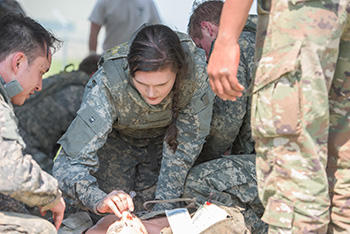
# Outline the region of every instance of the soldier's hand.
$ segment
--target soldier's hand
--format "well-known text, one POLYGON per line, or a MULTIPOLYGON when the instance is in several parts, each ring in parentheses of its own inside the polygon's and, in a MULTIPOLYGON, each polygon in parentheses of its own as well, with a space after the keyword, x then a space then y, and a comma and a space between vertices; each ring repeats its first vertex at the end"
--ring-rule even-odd
POLYGON ((64 217, 65 205, 64 199, 61 197, 60 201, 57 205, 50 209, 51 210, 53 214, 53 218, 54 224, 56 228, 56 230, 58 230, 61 224, 64 217))
POLYGON ((209 59, 207 70, 209 77, 209 81, 212 89, 217 96, 224 100, 230 100, 235 101, 239 97, 243 95, 244 86, 239 83, 237 77, 237 72, 239 64, 240 56, 240 48, 238 43, 230 42, 222 40, 218 38, 215 43, 213 52, 209 59))
POLYGON ((129 211, 127 210, 133 211, 134 209, 134 205, 132 199, 129 194, 128 194, 121 190, 114 190, 110 193, 98 203, 97 207, 97 211, 101 213, 114 213, 117 217, 121 218, 122 216, 122 212, 125 211, 129 211))
MULTIPOLYGON (((61 224, 64 217, 65 205, 64 199, 61 196, 60 200, 55 206, 50 209, 52 212, 54 225, 56 229, 57 230, 58 230, 61 224)), ((39 210, 42 216, 46 216, 44 215, 48 212, 46 211, 42 211, 40 207, 39 206, 39 210)))

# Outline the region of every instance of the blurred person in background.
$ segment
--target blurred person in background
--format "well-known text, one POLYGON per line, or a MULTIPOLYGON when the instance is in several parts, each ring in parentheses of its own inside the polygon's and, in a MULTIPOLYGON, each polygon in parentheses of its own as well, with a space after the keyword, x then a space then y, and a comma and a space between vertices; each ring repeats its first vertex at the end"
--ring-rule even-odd
POLYGON ((105 27, 105 37, 102 48, 104 52, 113 47, 129 40, 130 36, 144 23, 155 24, 161 23, 160 16, 153 0, 97 0, 96 4, 89 18, 91 22, 89 41, 89 49, 90 53, 95 53, 97 50, 98 40, 98 36, 102 27, 105 27))

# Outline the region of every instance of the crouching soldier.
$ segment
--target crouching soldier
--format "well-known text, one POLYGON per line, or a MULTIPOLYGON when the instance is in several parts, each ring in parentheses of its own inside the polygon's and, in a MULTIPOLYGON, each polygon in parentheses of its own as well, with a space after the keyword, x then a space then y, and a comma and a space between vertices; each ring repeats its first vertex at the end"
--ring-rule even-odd
POLYGON ((59 41, 39 24, 28 17, 19 14, 17 15, 8 15, 0 19, 0 30, 2 34, 0 38, 0 149, 0 233, 56 233, 63 219, 65 204, 58 186, 57 180, 42 170, 30 155, 23 155, 22 151, 25 145, 18 132, 17 119, 14 113, 12 104, 22 105, 27 98, 36 91, 40 91, 42 87, 42 75, 49 70, 51 63, 51 49, 59 41), (50 209, 53 214, 53 219, 55 227, 49 222, 38 217, 30 216, 23 205, 38 206, 43 215, 50 209))

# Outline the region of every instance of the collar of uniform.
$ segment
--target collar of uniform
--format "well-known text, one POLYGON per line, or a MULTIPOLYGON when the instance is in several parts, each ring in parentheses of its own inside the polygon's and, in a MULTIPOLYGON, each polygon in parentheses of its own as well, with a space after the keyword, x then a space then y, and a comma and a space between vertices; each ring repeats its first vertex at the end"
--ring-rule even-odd
POLYGON ((1 99, 7 103, 11 105, 10 102, 10 98, 7 91, 5 87, 5 83, 6 84, 3 78, 0 75, 0 83, 1 81, 0 88, 0 95, 1 95, 0 99, 1 99))
POLYGON ((4 80, 0 74, 0 83, 1 81, 2 85, 5 85, 6 84, 4 80))
POLYGON ((9 82, 5 84, 4 83, 4 87, 9 97, 11 98, 17 95, 18 94, 23 91, 23 88, 22 87, 17 80, 13 80, 9 82))

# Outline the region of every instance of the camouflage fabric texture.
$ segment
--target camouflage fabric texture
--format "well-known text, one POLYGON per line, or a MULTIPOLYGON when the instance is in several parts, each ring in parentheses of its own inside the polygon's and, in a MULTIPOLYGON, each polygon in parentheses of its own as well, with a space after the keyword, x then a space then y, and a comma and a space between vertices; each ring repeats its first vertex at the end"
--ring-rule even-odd
POLYGON ((245 88, 244 95, 235 102, 229 101, 225 101, 216 96, 213 105, 213 113, 210 132, 207 137, 201 153, 196 162, 196 164, 218 158, 228 150, 230 150, 230 154, 254 154, 254 141, 252 137, 250 123, 251 101, 251 97, 246 94, 252 80, 254 68, 255 33, 257 24, 257 15, 250 15, 242 32, 239 39, 240 51, 240 60, 237 77, 239 81, 245 88))
POLYGON ((0 193, 0 211, 13 212, 21 213, 25 214, 29 214, 28 210, 26 208, 24 203, 17 200, 9 196, 0 193))
POLYGON ((25 15, 25 13, 24 11, 18 2, 14 0, 0 0, 0 18, 8 14, 19 13, 25 15))
POLYGON ((91 77, 84 72, 79 70, 70 72, 64 71, 56 75, 43 79, 43 87, 41 92, 37 92, 33 95, 21 106, 14 106, 15 113, 19 121, 19 132, 23 139, 26 145, 23 153, 31 154, 32 156, 44 170, 51 174, 52 173, 53 159, 58 148, 57 142, 61 136, 65 133, 76 114, 80 106, 86 84, 91 77))
POLYGON ((257 36, 257 57, 258 65, 254 83, 252 109, 252 131, 256 141, 258 186, 260 198, 266 209, 262 219, 269 224, 269 233, 326 233, 328 228, 328 233, 350 233, 350 195, 349 191, 350 185, 349 175, 350 161, 350 98, 350 0, 322 1, 315 0, 311 1, 258 1, 259 22, 257 36))
POLYGON ((153 200, 155 196, 156 186, 162 157, 163 147, 163 137, 154 138, 147 141, 143 140, 142 145, 135 143, 131 144, 123 140, 123 139, 117 130, 112 130, 105 144, 97 153, 99 157, 100 165, 99 170, 94 175, 97 179, 100 189, 108 193, 115 189, 119 190, 128 191, 128 192, 132 190, 136 192, 136 197, 134 197, 135 212, 142 211, 144 201, 153 200))
MULTIPOLYGON (((103 64, 87 84, 81 107, 72 123, 65 134, 59 141, 63 148, 54 162, 53 173, 58 180, 68 204, 88 210, 97 214, 96 207, 97 203, 106 196, 109 191, 119 188, 135 189, 138 195, 148 198, 153 185, 155 184, 155 194, 152 189, 152 197, 159 199, 179 198, 182 193, 186 175, 196 159, 209 132, 214 94, 210 88, 206 72, 206 64, 203 52, 194 46, 189 36, 178 33, 181 42, 189 60, 194 65, 189 68, 187 79, 180 83, 179 116, 176 123, 178 130, 178 147, 175 153, 162 140, 172 118, 171 107, 172 91, 158 106, 150 106, 142 97, 133 85, 129 73, 126 57, 129 50, 130 42, 118 46, 107 52, 101 61, 103 64), (112 68, 106 64, 112 64, 116 69, 115 73, 106 73, 106 69, 112 68)), ((160 205, 154 210, 161 210, 166 208, 160 205)))
POLYGON ((35 216, 16 213, 10 212, 0 212, 0 233, 7 234, 5 233, 12 234, 56 234, 57 232, 54 226, 48 221, 41 218, 35 216))
MULTIPOLYGON (((0 149, 0 192, 1 194, 0 199, 1 211, 13 211, 19 213, 27 213, 23 204, 30 206, 41 206, 43 211, 47 210, 57 204, 57 200, 61 199, 61 194, 58 188, 57 180, 42 170, 38 164, 34 161, 30 155, 23 155, 22 150, 25 146, 24 142, 18 132, 17 123, 17 119, 14 113, 10 99, 4 86, 4 80, 0 77, 0 149)), ((0 231, 7 226, 6 222, 0 219, 0 231)))
POLYGON ((264 211, 262 204, 259 199, 258 195, 255 166, 255 155, 226 155, 221 158, 200 164, 191 169, 186 180, 185 188, 183 196, 189 198, 197 197, 198 202, 203 203, 209 201, 217 205, 222 205, 230 207, 236 207, 240 209, 244 217, 245 223, 250 231, 257 234, 267 233, 267 225, 260 219, 264 211))

